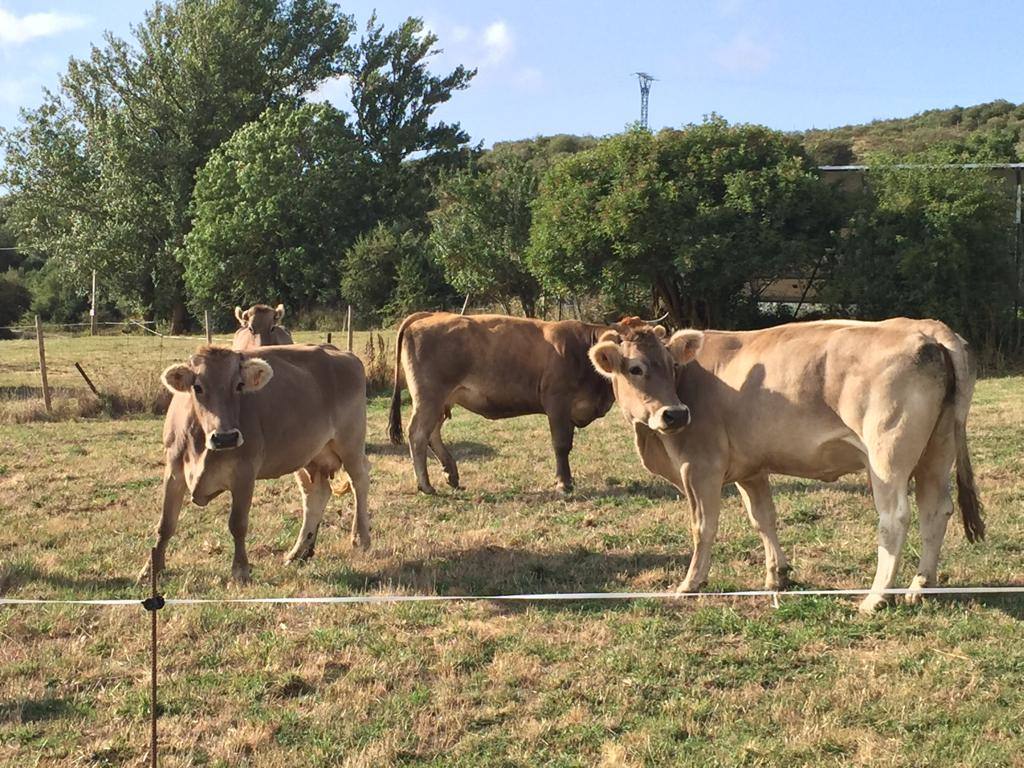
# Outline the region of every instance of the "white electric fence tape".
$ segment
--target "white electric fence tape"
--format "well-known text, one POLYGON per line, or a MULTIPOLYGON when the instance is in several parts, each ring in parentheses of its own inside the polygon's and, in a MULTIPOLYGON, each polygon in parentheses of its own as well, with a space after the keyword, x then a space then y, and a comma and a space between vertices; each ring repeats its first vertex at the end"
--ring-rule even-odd
MULTIPOLYGON (((678 593, 669 591, 647 592, 581 592, 495 595, 365 595, 309 597, 165 598, 165 606, 221 604, 311 604, 317 605, 467 602, 476 601, 512 602, 626 600, 676 600, 700 598, 731 598, 762 597, 771 598, 776 607, 780 598, 815 596, 865 596, 870 594, 891 595, 959 595, 966 596, 1000 594, 1024 594, 1024 585, 1008 586, 944 587, 914 589, 898 588, 876 591, 869 589, 811 589, 784 591, 754 590, 678 593)), ((139 599, 56 599, 0 598, 0 606, 39 605, 138 606, 143 602, 139 599)))

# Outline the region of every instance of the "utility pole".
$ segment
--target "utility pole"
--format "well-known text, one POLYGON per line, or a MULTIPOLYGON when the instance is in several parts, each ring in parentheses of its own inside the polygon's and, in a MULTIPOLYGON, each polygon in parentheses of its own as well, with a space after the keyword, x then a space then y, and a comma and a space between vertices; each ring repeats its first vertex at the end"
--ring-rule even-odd
POLYGON ((636 72, 635 74, 638 78, 641 96, 641 110, 640 123, 644 129, 649 129, 648 112, 648 106, 651 83, 657 79, 645 72, 636 72))

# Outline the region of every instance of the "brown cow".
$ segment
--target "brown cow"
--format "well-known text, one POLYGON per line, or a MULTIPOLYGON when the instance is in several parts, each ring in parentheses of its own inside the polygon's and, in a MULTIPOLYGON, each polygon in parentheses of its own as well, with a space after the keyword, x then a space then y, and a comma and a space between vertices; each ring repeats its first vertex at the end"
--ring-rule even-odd
POLYGON ((364 447, 366 427, 365 373, 359 358, 328 345, 269 347, 256 352, 239 352, 211 346, 200 347, 187 363, 166 368, 161 381, 174 394, 164 422, 165 469, 163 487, 163 507, 153 563, 158 572, 164 568, 166 547, 177 526, 179 513, 187 491, 193 502, 202 507, 224 491, 232 492, 229 526, 235 545, 232 573, 235 580, 246 581, 250 571, 244 543, 255 481, 294 473, 302 494, 304 519, 300 533, 285 561, 312 557, 318 529, 332 491, 329 479, 343 469, 356 496, 351 542, 367 547, 370 541, 367 502, 369 479, 364 447))
POLYGON ((608 327, 573 321, 550 322, 497 315, 460 316, 451 313, 421 313, 408 316, 398 330, 395 381, 388 430, 393 443, 401 443, 401 390, 403 377, 412 395, 413 411, 409 428, 410 449, 420 492, 435 493, 427 475, 426 454, 428 445, 442 464, 447 482, 454 488, 460 487, 456 462, 441 438, 442 423, 455 404, 491 420, 531 414, 547 414, 555 454, 558 489, 567 494, 574 485, 568 459, 576 427, 584 427, 609 411, 613 399, 610 385, 594 371, 587 358, 587 350, 608 327))
POLYGON ((616 399, 634 429, 637 449, 646 468, 677 486, 689 498, 695 551, 680 591, 697 591, 707 579, 723 484, 736 483, 752 524, 761 536, 766 558, 766 589, 780 589, 789 566, 778 542, 769 475, 775 473, 829 481, 867 468, 879 517, 878 564, 871 592, 860 605, 867 612, 885 604, 884 590, 892 588, 909 521, 908 483, 914 477, 922 540, 919 566, 910 590, 936 585, 939 551, 953 507, 948 485, 951 466, 956 462, 959 502, 967 539, 983 539, 984 527, 966 440, 966 423, 975 381, 974 365, 964 340, 939 321, 899 319, 878 322, 828 321, 791 324, 755 332, 679 331, 668 340, 663 328, 649 326, 608 333, 589 352, 596 369, 612 381, 616 399))
POLYGON ((234 311, 240 327, 235 333, 231 348, 238 351, 255 349, 268 346, 293 344, 293 340, 289 332, 283 327, 278 325, 283 317, 285 310, 283 303, 273 307, 262 304, 256 304, 244 311, 237 305, 234 311))

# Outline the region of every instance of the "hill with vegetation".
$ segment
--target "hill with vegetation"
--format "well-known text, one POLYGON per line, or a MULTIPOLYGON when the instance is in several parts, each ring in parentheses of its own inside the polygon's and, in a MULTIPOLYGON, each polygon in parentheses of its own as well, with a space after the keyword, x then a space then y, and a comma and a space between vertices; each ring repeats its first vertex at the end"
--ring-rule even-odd
POLYGON ((1011 163, 1024 161, 1024 106, 1003 99, 973 106, 927 110, 911 117, 876 120, 865 124, 844 126, 828 129, 812 129, 800 133, 809 154, 817 163, 839 165, 865 163, 875 153, 903 155, 920 153, 940 145, 950 148, 965 159, 983 162, 1011 163))

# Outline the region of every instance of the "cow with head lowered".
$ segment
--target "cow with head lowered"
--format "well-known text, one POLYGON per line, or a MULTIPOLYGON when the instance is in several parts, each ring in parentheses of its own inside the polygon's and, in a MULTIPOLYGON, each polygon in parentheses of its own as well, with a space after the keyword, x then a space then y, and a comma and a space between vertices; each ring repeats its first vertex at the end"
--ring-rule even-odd
POLYGON ((456 405, 492 420, 531 414, 547 415, 556 461, 557 488, 565 494, 574 488, 568 457, 573 445, 574 432, 607 413, 613 402, 610 384, 593 370, 586 352, 610 326, 571 321, 550 322, 498 315, 463 315, 424 312, 411 315, 402 322, 398 333, 394 390, 388 430, 393 443, 402 442, 401 393, 403 380, 411 392, 413 409, 409 429, 410 450, 420 492, 435 493, 427 473, 427 447, 440 459, 448 485, 459 488, 458 465, 441 438, 442 423, 456 405))
POLYGON ((779 545, 769 475, 778 474, 832 481, 845 474, 867 469, 879 518, 876 575, 860 609, 868 612, 887 603, 912 514, 907 489, 913 479, 920 519, 921 548, 917 574, 909 587, 908 603, 920 600, 922 589, 935 586, 940 549, 953 508, 949 487, 950 471, 955 462, 959 503, 966 536, 972 542, 985 536, 967 443, 966 423, 975 381, 974 363, 965 341, 941 322, 898 318, 880 322, 832 321, 797 323, 751 332, 681 330, 669 337, 662 327, 634 327, 605 333, 589 353, 595 368, 611 382, 619 406, 634 430, 636 446, 645 467, 679 488, 689 500, 694 550, 681 591, 696 591, 706 583, 724 483, 735 483, 765 552, 767 590, 783 587, 789 564, 779 545))
POLYGON ((234 308, 235 316, 239 323, 239 329, 235 332, 232 343, 232 349, 240 351, 276 345, 285 345, 292 344, 293 340, 289 332, 279 324, 284 315, 285 309, 283 303, 273 307, 262 304, 256 304, 243 311, 239 305, 234 308))
POLYGON ((356 499, 351 542, 369 546, 368 493, 369 479, 365 448, 366 416, 365 373, 359 358, 330 346, 291 345, 244 353, 213 346, 202 347, 184 363, 168 367, 161 380, 173 395, 164 423, 165 469, 163 483, 163 505, 152 566, 159 572, 164 567, 166 548, 177 527, 179 514, 186 496, 202 507, 226 490, 232 495, 228 526, 234 540, 233 578, 243 582, 249 579, 249 565, 245 545, 251 501, 256 480, 294 474, 304 502, 301 531, 286 561, 312 557, 317 533, 332 492, 330 479, 343 470, 356 499))

